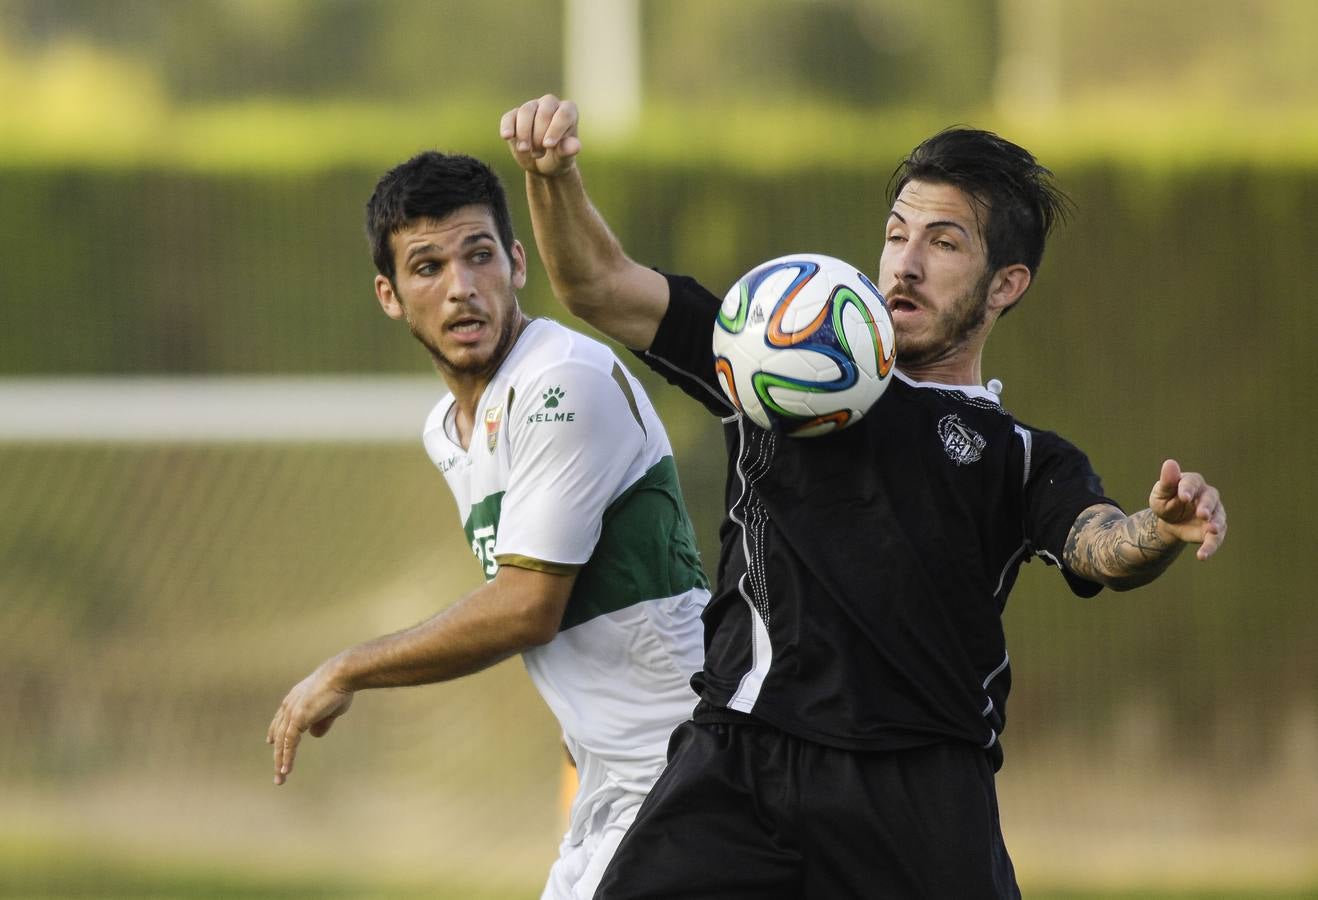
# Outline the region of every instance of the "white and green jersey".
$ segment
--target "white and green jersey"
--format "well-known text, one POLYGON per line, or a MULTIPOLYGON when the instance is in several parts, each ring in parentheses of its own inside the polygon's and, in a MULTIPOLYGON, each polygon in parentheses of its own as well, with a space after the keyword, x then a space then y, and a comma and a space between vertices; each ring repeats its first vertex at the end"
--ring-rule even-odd
POLYGON ((557 637, 522 654, 535 685, 559 721, 580 773, 581 789, 573 809, 572 832, 587 828, 592 808, 611 802, 616 791, 646 793, 664 766, 668 737, 676 725, 690 717, 696 698, 688 683, 704 658, 701 613, 709 595, 682 498, 667 436, 647 396, 608 347, 547 319, 535 319, 525 328, 480 399, 468 449, 457 442, 452 397, 441 399, 426 422, 425 449, 451 486, 470 543, 489 580, 501 564, 578 575, 557 637))

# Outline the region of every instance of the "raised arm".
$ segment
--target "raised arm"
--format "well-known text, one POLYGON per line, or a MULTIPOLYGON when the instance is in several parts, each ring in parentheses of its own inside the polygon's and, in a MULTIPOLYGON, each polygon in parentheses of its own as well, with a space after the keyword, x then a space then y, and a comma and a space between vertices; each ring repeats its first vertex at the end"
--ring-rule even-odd
POLYGON ((444 610, 414 627, 354 646, 325 661, 286 695, 267 731, 267 743, 274 745, 275 784, 283 784, 291 770, 303 732, 317 737, 325 735, 337 718, 347 712, 356 690, 425 684, 452 679, 479 671, 531 647, 549 642, 557 633, 576 575, 556 574, 503 565, 494 578, 444 610))
POLYGON ((1074 573, 1117 590, 1127 590, 1150 582, 1163 572, 1180 553, 1187 543, 1198 543, 1197 559, 1206 560, 1218 549, 1226 534, 1226 513, 1218 492, 1197 473, 1182 472, 1176 460, 1166 460, 1151 492, 1149 507, 1129 516, 1124 515, 1114 506, 1101 504, 1089 507, 1077 518, 1068 538, 1064 553, 1066 566, 1074 573))
POLYGON ((668 285, 663 276, 629 258, 587 196, 575 159, 582 146, 577 133, 578 118, 576 104, 546 95, 505 113, 500 122, 500 134, 508 143, 513 156, 526 172, 526 186, 535 240, 554 293, 570 312, 631 349, 648 350, 668 305, 668 285))

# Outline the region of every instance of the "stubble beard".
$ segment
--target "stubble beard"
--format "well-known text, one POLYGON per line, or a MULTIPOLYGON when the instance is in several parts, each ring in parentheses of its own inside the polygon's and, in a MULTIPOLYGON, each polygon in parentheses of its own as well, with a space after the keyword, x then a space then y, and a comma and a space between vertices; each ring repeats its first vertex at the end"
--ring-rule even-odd
MULTIPOLYGON (((985 322, 988 312, 988 289, 993 273, 985 273, 970 290, 958 297, 951 310, 941 316, 936 324, 934 333, 922 342, 913 345, 902 341, 902 333, 897 333, 897 346, 899 367, 916 368, 930 365, 952 357, 969 343, 985 322)), ((902 292, 894 291, 899 297, 902 292)))
POLYGON ((427 335, 420 330, 408 314, 407 319, 409 330, 415 339, 428 351, 437 370, 443 375, 470 377, 483 375, 492 372, 497 368, 509 351, 516 338, 523 317, 514 303, 509 315, 505 317, 498 339, 490 354, 484 360, 476 360, 466 363, 456 363, 444 354, 427 335))

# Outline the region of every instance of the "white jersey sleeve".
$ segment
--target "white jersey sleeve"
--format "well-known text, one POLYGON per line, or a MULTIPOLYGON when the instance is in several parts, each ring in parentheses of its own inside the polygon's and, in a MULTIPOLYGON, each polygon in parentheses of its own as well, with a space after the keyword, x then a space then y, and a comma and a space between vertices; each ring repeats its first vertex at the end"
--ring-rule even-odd
POLYGON ((569 358, 518 382, 506 425, 511 459, 510 479, 503 500, 496 554, 497 562, 529 568, 570 570, 588 562, 600 536, 605 508, 644 472, 646 432, 620 367, 613 374, 587 362, 569 358))

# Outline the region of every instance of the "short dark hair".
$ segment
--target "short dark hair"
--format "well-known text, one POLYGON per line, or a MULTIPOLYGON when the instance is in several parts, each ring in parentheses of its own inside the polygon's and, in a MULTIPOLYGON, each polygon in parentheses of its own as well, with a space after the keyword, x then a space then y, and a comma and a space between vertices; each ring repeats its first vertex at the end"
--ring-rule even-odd
POLYGON ((907 183, 914 180, 956 186, 988 210, 987 225, 982 225, 990 271, 1018 263, 1026 265, 1034 277, 1041 262, 1046 238, 1056 224, 1066 220, 1074 204, 1052 181, 1053 173, 1025 149, 993 133, 963 126, 952 126, 923 141, 898 165, 889 182, 889 203, 893 203, 907 183))
POLYGON ((377 272, 393 281, 396 275, 392 236, 417 220, 442 220, 462 206, 483 205, 490 210, 499 239, 511 260, 514 235, 505 193, 499 178, 488 165, 470 156, 426 151, 393 168, 380 178, 366 207, 366 228, 377 272))

